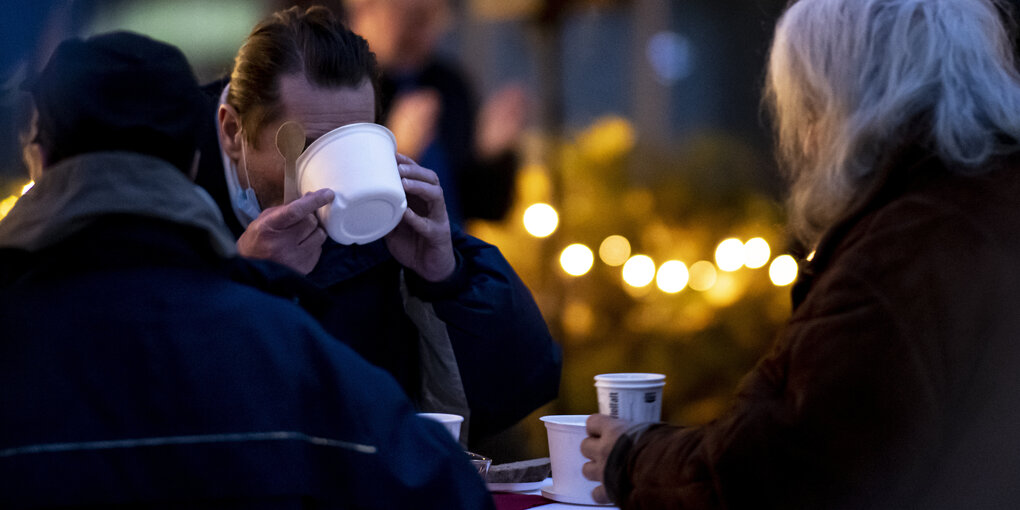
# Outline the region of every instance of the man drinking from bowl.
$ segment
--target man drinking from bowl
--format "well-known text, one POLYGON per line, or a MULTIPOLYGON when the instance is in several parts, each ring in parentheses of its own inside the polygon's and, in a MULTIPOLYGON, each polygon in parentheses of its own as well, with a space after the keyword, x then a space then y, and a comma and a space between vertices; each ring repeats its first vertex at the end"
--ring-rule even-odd
POLYGON ((237 239, 241 255, 278 261, 305 275, 311 284, 330 293, 334 304, 316 315, 327 329, 351 340, 350 345, 366 359, 391 373, 421 410, 462 414, 471 438, 479 438, 508 427, 557 395, 561 356, 530 293, 496 248, 455 230, 451 232, 440 182, 434 173, 399 155, 399 172, 409 205, 398 225, 382 239, 365 244, 342 245, 328 239, 313 212, 334 200, 332 190, 316 190, 285 204, 285 160, 274 137, 285 122, 300 123, 309 143, 340 126, 377 120, 376 62, 364 39, 351 32, 326 9, 317 6, 306 10, 295 8, 277 12, 255 27, 240 49, 230 79, 206 87, 213 99, 219 148, 209 139, 196 181, 213 195, 237 239))

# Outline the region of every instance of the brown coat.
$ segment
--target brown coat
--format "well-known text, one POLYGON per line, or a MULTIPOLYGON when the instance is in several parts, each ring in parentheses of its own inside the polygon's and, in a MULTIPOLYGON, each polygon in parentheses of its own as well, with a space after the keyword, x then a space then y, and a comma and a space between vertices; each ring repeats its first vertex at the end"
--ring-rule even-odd
POLYGON ((734 409, 716 421, 703 427, 657 426, 645 432, 627 454, 620 489, 622 508, 849 508, 1020 508, 1020 157, 1003 158, 988 172, 975 177, 952 176, 937 159, 914 147, 897 153, 878 168, 878 183, 846 219, 826 236, 795 290, 795 312, 772 350, 742 382, 734 409))

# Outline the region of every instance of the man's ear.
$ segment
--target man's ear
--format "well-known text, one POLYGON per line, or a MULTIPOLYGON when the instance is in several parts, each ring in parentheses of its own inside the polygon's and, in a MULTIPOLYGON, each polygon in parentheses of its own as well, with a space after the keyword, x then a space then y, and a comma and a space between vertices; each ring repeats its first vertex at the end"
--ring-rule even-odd
POLYGON ((231 160, 236 161, 241 160, 242 150, 242 136, 240 119, 236 110, 230 104, 221 104, 218 111, 218 119, 219 127, 218 134, 221 147, 231 160))
POLYGON ((38 181, 42 174, 46 164, 47 158, 39 143, 31 142, 22 146, 22 153, 23 161, 29 172, 29 178, 34 181, 38 181))
POLYGON ((41 144, 37 142, 38 134, 38 112, 33 106, 27 130, 19 135, 19 139, 21 143, 23 162, 28 170, 30 179, 36 182, 41 177, 42 173, 48 162, 48 157, 41 144))

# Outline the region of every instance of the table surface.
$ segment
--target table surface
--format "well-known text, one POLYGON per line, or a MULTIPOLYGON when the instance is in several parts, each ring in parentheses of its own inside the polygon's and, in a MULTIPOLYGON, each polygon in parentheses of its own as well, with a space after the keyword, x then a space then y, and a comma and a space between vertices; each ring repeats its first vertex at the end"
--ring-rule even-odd
MULTIPOLYGON (((531 508, 546 510, 569 510, 592 509, 619 510, 619 508, 614 506, 607 506, 585 505, 553 502, 548 504, 537 506, 531 508)), ((540 488, 532 491, 520 492, 518 493, 522 494, 537 495, 542 496, 540 488)), ((548 478, 543 481, 542 487, 552 484, 552 478, 548 478)))

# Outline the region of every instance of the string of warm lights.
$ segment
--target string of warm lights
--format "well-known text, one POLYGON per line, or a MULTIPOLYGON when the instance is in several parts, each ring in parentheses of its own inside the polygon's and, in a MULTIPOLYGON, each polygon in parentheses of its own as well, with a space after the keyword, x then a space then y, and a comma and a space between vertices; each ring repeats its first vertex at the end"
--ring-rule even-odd
MULTIPOLYGON (((622 266, 622 280, 633 288, 643 288, 654 282, 661 291, 670 294, 675 294, 687 288, 703 292, 712 289, 720 281, 719 272, 732 273, 742 268, 759 269, 768 265, 769 278, 774 285, 780 287, 789 285, 796 280, 798 269, 797 261, 786 253, 773 258, 770 246, 764 238, 758 237, 743 241, 737 238, 726 238, 718 244, 714 254, 715 262, 700 259, 689 266, 681 260, 668 260, 657 266, 654 260, 648 255, 631 253, 631 244, 626 237, 615 234, 605 238, 598 248, 599 259, 608 266, 622 266)), ((546 238, 556 231, 560 216, 551 205, 537 202, 526 209, 523 216, 524 229, 535 238, 546 238)), ((586 274, 594 267, 595 259, 593 250, 582 243, 572 243, 562 250, 559 261, 564 272, 573 277, 580 277, 586 274)))
MULTIPOLYGON (((771 259, 771 248, 765 239, 757 237, 745 241, 735 238, 727 238, 718 244, 714 254, 715 262, 700 259, 689 266, 681 260, 668 260, 657 266, 653 258, 643 254, 632 254, 631 242, 622 235, 614 234, 606 237, 598 247, 598 257, 606 266, 617 267, 622 266, 622 279, 626 284, 636 288, 643 288, 654 282, 661 291, 670 294, 678 293, 687 288, 702 292, 712 289, 719 280, 718 271, 733 272, 742 268, 759 269, 768 265, 768 274, 773 285, 781 287, 795 282, 798 272, 798 264, 792 256, 783 254, 771 259)), ((536 203, 526 209, 523 216, 524 229, 533 237, 544 238, 555 232, 559 223, 559 214, 550 204, 536 203)), ((585 276, 594 267, 595 257, 593 250, 582 243, 573 243, 562 249, 559 261, 564 272, 573 277, 585 276)), ((35 183, 30 181, 22 189, 20 194, 10 196, 0 202, 0 221, 6 216, 20 196, 29 190, 35 183)))

